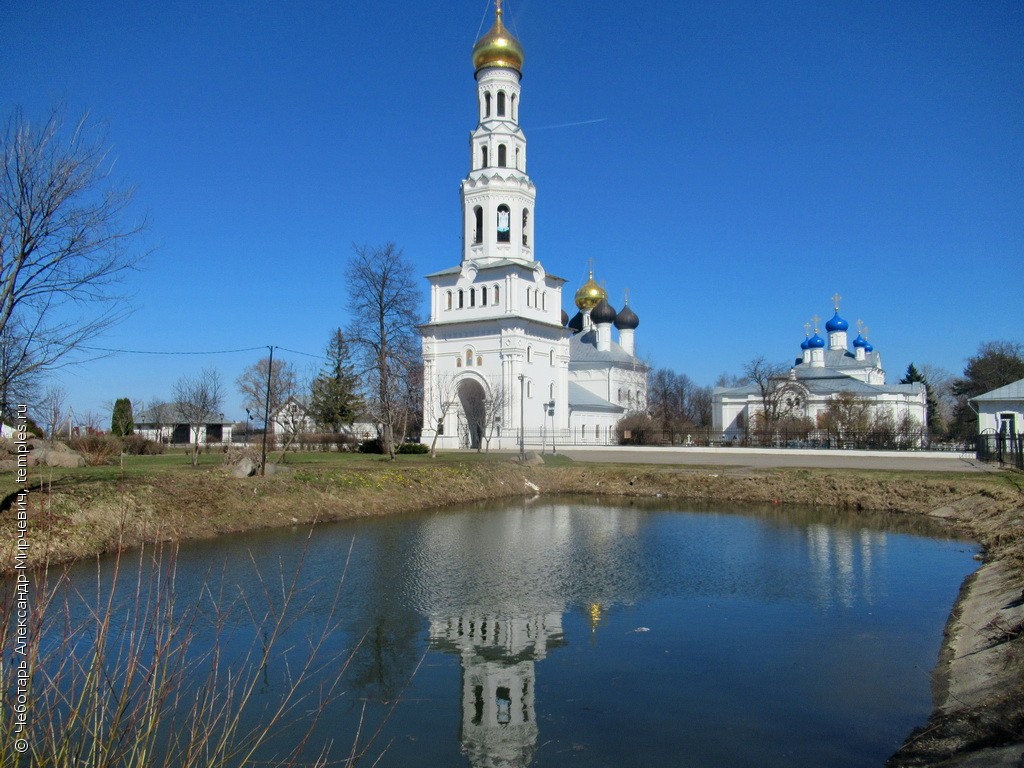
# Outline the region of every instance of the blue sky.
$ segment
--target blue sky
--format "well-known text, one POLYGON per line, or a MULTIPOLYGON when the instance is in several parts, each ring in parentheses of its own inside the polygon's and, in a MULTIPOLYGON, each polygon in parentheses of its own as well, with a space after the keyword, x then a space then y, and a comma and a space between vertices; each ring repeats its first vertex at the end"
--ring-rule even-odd
MULTIPOLYGON (((529 142, 528 171, 536 184, 535 251, 548 271, 569 279, 563 299, 566 310, 591 258, 617 309, 626 288, 638 317, 637 348, 656 366, 673 368, 706 385, 760 354, 781 362, 796 356, 810 316, 830 317, 832 293, 843 294, 841 313, 851 324, 862 318, 893 382, 911 361, 959 371, 981 341, 1024 339, 1020 289, 1024 266, 1024 5, 1018 2, 644 2, 506 0, 506 21, 526 49, 520 119, 529 142)), ((96 343, 103 347, 164 352, 228 350, 273 345, 316 355, 333 328, 348 322, 344 268, 353 244, 398 243, 421 276, 460 261, 459 183, 469 169, 468 137, 476 118, 471 46, 494 17, 484 0, 432 3, 322 2, 39 2, 0 0, 4 41, 0 51, 0 103, 39 118, 58 101, 105 123, 118 181, 136 186, 135 210, 151 220, 145 243, 157 248, 129 283, 136 309, 131 318, 96 343)), ((53 379, 68 389, 76 412, 97 411, 117 397, 169 397, 176 378, 215 366, 229 384, 228 417, 245 416, 233 381, 261 352, 224 355, 117 355, 63 370, 53 379)), ((305 373, 315 359, 279 351, 305 373)))

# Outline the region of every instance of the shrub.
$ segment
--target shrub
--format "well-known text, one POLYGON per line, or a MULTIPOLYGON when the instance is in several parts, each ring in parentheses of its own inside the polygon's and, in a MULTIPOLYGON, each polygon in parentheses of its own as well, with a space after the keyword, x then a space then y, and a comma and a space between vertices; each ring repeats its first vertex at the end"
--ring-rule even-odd
POLYGON ((124 453, 131 455, 159 455, 164 453, 165 447, 162 443, 145 438, 137 434, 132 434, 121 438, 124 453))
POLYGON ((403 442, 398 447, 396 453, 401 454, 425 454, 429 453, 429 447, 420 443, 413 443, 403 442))
POLYGON ((122 440, 112 435, 92 434, 72 438, 69 442, 69 446, 80 454, 89 466, 98 466, 108 463, 122 452, 122 440))
POLYGON ((661 435, 653 419, 645 413, 634 413, 624 416, 616 425, 615 430, 619 445, 653 445, 661 442, 661 435))
POLYGON ((359 444, 359 453, 376 454, 382 454, 384 450, 382 442, 379 439, 376 438, 363 441, 359 444))

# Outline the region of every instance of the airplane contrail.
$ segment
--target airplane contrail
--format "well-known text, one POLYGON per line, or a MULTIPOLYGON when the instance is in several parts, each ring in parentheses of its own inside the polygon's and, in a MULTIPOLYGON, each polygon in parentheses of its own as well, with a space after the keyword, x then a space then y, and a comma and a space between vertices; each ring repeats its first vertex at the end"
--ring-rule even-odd
POLYGON ((605 117, 603 118, 593 119, 589 120, 538 127, 532 127, 528 129, 531 132, 542 130, 561 128, 579 126, 604 122, 610 118, 605 117))

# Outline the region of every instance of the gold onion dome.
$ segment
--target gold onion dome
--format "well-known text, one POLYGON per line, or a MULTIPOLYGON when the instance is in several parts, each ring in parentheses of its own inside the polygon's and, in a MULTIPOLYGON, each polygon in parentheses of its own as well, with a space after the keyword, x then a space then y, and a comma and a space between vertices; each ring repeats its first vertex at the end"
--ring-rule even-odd
POLYGON ((496 18, 494 24, 488 32, 475 43, 473 50, 473 62, 476 73, 486 67, 498 67, 514 69, 521 75, 524 58, 523 48, 519 42, 504 26, 502 20, 503 11, 499 0, 496 9, 496 18))
POLYGON ((577 291, 574 298, 576 306, 582 311, 586 312, 591 310, 599 303, 603 300, 607 300, 607 295, 605 290, 594 280, 591 272, 587 281, 577 291))

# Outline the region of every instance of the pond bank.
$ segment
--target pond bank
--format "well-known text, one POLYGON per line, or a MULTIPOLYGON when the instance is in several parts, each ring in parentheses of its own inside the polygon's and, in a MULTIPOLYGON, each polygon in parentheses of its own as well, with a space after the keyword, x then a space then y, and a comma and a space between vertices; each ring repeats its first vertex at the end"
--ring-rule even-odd
MULTIPOLYGON (((1021 518, 1024 496, 1020 474, 966 475, 797 469, 755 470, 732 468, 585 464, 523 466, 509 462, 436 462, 367 463, 357 467, 296 464, 293 470, 264 478, 236 479, 219 470, 146 474, 110 479, 79 472, 53 477, 29 493, 29 552, 31 565, 64 562, 150 542, 202 538, 254 529, 428 509, 485 499, 547 493, 656 496, 706 502, 745 502, 810 505, 931 517, 985 547, 985 565, 964 589, 948 625, 943 655, 936 669, 935 711, 930 721, 889 761, 889 766, 975 766, 1018 765, 1024 738, 1024 577, 1024 529, 1021 518)), ((14 564, 15 516, 9 500, 0 517, 0 566, 8 572, 14 564)))

